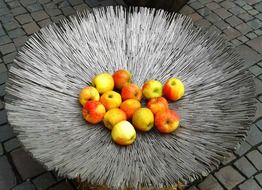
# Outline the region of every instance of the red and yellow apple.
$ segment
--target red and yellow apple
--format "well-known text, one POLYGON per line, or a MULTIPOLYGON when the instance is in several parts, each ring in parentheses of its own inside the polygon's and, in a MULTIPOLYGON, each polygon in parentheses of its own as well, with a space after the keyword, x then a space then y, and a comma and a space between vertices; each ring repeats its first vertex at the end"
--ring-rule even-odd
POLYGON ((133 115, 132 119, 132 123, 136 129, 140 130, 145 132, 151 130, 154 125, 154 116, 151 110, 147 108, 139 108, 133 115))
POLYGON ((155 114, 160 111, 162 112, 166 110, 167 108, 168 110, 168 104, 167 100, 163 97, 159 97, 157 98, 153 98, 149 100, 147 104, 147 108, 149 108, 153 113, 154 114, 155 114))
POLYGON ((118 93, 114 91, 108 91, 104 93, 100 98, 100 102, 105 106, 106 110, 108 110, 114 108, 118 108, 122 102, 121 95, 118 93))
POLYGON ((129 99, 135 99, 139 101, 142 99, 142 93, 141 89, 135 84, 131 83, 126 85, 122 88, 121 92, 121 96, 123 101, 129 99))
POLYGON ((144 97, 147 99, 155 98, 163 96, 162 95, 162 90, 163 86, 162 85, 159 81, 155 80, 149 80, 145 82, 142 88, 142 92, 144 97))
POLYGON ((159 132, 160 131, 162 133, 170 133, 174 131, 178 128, 180 120, 180 118, 178 114, 173 110, 169 109, 168 109, 163 112, 157 112, 155 115, 155 126, 159 132))
POLYGON ((131 120, 134 113, 137 109, 141 108, 141 104, 138 100, 134 99, 129 99, 125 100, 125 101, 121 103, 120 108, 122 110, 126 113, 127 119, 127 120, 131 120))
POLYGON ((88 87, 85 87, 80 91, 79 100, 82 106, 83 106, 87 103, 85 102, 92 100, 99 101, 100 96, 99 93, 96 88, 95 88, 91 86, 86 86, 88 87))
POLYGON ((129 71, 125 70, 120 70, 116 71, 113 75, 114 83, 115 88, 119 90, 121 90, 123 86, 130 83, 132 78, 132 77, 129 71))
POLYGON ((83 108, 82 109, 82 114, 85 120, 92 124, 96 124, 102 121, 106 111, 104 106, 99 101, 95 101, 91 100, 93 101, 87 101, 83 108))
POLYGON ((114 108, 112 109, 111 109, 105 113, 104 117, 103 122, 105 126, 106 127, 111 130, 112 130, 113 126, 114 126, 121 121, 122 121, 126 120, 126 116, 125 112, 118 108, 114 108))
POLYGON ((97 75, 93 78, 92 82, 93 86, 97 89, 100 94, 102 94, 108 91, 109 91, 113 90, 114 86, 114 81, 112 76, 108 73, 101 73, 97 75))
POLYGON ((163 92, 165 97, 170 100, 175 101, 180 99, 184 94, 184 85, 181 80, 180 80, 176 78, 172 78, 168 80, 167 80, 163 88, 163 92))
POLYGON ((133 143, 135 141, 136 137, 136 132, 133 126, 130 122, 126 121, 122 121, 118 123, 113 127, 113 128, 111 132, 111 136, 114 142, 120 145, 129 145, 133 143))

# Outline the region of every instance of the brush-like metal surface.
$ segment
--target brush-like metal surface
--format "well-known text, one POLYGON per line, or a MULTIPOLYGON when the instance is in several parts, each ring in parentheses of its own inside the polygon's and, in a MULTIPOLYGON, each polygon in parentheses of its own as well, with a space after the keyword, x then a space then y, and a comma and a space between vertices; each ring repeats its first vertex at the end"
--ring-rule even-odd
POLYGON ((180 180, 188 182, 205 175, 218 166, 223 158, 229 150, 234 149, 239 141, 245 137, 255 112, 254 101, 255 92, 252 77, 243 66, 243 62, 226 44, 219 35, 206 33, 199 29, 194 28, 190 18, 178 14, 168 15, 165 11, 143 8, 134 10, 130 12, 121 7, 93 9, 93 13, 87 12, 76 17, 72 17, 70 22, 63 20, 61 28, 55 25, 44 28, 30 39, 19 53, 15 61, 18 66, 11 68, 7 88, 8 93, 6 106, 10 123, 19 134, 19 138, 30 152, 50 169, 57 169, 61 175, 75 178, 80 176, 82 180, 95 184, 103 184, 112 188, 168 187, 180 180), (136 142, 132 146, 122 147, 115 145, 110 138, 110 132, 101 124, 95 126, 87 124, 82 118, 78 96, 81 88, 90 83, 91 79, 98 73, 106 71, 110 73, 123 68, 131 71, 135 83, 142 85, 147 79, 157 79, 163 83, 170 77, 178 77, 184 82, 186 91, 183 99, 169 105, 180 113, 182 119, 180 128, 173 135, 162 135, 155 131, 143 134, 138 134, 136 142))

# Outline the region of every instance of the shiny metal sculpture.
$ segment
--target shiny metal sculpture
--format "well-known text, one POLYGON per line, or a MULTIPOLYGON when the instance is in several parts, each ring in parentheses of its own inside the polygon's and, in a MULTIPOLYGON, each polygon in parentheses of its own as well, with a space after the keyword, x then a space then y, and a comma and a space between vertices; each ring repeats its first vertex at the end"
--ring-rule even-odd
POLYGON ((19 138, 28 150, 49 169, 55 169, 62 175, 71 178, 80 177, 82 181, 86 181, 93 184, 104 185, 113 189, 130 187, 136 189, 143 187, 154 188, 170 187, 180 181, 185 184, 206 175, 211 171, 219 166, 221 161, 246 135, 255 112, 254 87, 252 78, 237 54, 231 49, 219 35, 209 33, 193 26, 191 19, 179 14, 169 14, 163 11, 145 8, 134 8, 130 11, 122 7, 95 8, 92 12, 84 12, 69 20, 63 20, 60 26, 50 25, 32 36, 21 50, 15 61, 17 66, 11 68, 7 88, 6 106, 10 123, 19 134, 19 138), (116 69, 128 69, 133 75, 133 81, 141 86, 147 79, 156 79, 164 83, 168 78, 177 77, 184 82, 186 92, 183 99, 169 105, 181 115, 181 126, 175 133, 168 135, 160 134, 153 130, 148 133, 139 133, 136 141, 132 146, 122 147, 115 145, 110 138, 110 132, 101 124, 95 126, 87 124, 82 118, 78 96, 81 88, 89 84, 93 76, 101 72, 113 73, 116 69))

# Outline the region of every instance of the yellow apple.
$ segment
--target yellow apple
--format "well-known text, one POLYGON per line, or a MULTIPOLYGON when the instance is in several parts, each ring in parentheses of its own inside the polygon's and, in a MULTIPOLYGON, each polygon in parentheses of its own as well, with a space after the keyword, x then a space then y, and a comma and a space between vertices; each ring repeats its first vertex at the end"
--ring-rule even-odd
POLYGON ((87 101, 87 102, 83 108, 82 109, 82 114, 85 120, 89 122, 89 123, 96 124, 103 120, 103 118, 106 112, 105 107, 98 101, 87 101))
POLYGON ((125 70, 121 69, 123 70, 119 70, 114 73, 112 77, 113 77, 114 81, 114 85, 116 89, 121 90, 124 85, 125 87, 125 85, 130 83, 132 78, 132 77, 129 71, 125 70))
POLYGON ((104 118, 103 120, 104 124, 107 128, 111 130, 113 127, 115 125, 121 121, 123 121, 127 119, 126 116, 125 112, 118 108, 113 108, 106 112, 105 116, 104 114, 104 118))
POLYGON ((163 91, 164 94, 167 99, 174 101, 176 101, 182 98, 184 94, 185 88, 184 90, 184 85, 181 80, 180 80, 176 78, 172 78, 168 80, 167 81, 164 86, 163 91))
POLYGON ((102 94, 108 91, 109 91, 113 90, 114 86, 114 81, 112 76, 108 73, 101 73, 97 75, 93 78, 92 82, 93 86, 97 89, 100 94, 102 94))
POLYGON ((136 129, 139 129, 141 131, 149 131, 154 125, 154 116, 151 110, 147 108, 139 108, 134 114, 132 118, 132 123, 136 129))
POLYGON ((99 101, 100 96, 99 93, 96 88, 95 88, 91 86, 86 86, 88 87, 84 87, 81 91, 79 96, 79 100, 82 106, 84 106, 85 105, 87 101, 92 100, 99 101))
POLYGON ((159 81, 155 80, 149 80, 147 81, 146 81, 142 88, 142 91, 143 95, 146 99, 157 98, 162 96, 162 91, 163 87, 161 83, 159 81))
POLYGON ((136 132, 133 126, 130 122, 126 121, 122 121, 118 123, 112 128, 111 135, 114 142, 120 145, 127 145, 131 144, 135 141, 136 137, 136 132))
POLYGON ((122 102, 121 95, 118 93, 114 91, 109 91, 105 93, 101 96, 100 101, 105 107, 107 111, 108 110, 114 108, 118 108, 122 102))

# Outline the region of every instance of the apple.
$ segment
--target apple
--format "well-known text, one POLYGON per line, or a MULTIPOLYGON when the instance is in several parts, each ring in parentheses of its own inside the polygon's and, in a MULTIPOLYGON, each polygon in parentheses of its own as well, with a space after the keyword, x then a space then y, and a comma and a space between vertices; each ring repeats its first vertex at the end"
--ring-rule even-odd
POLYGON ((131 75, 129 71, 125 70, 120 70, 116 71, 113 75, 114 83, 115 88, 119 90, 121 90, 123 86, 130 83, 131 81, 132 76, 131 75))
POLYGON ((145 132, 151 130, 154 125, 154 116, 151 110, 147 108, 139 108, 134 114, 132 118, 132 122, 135 128, 145 132))
POLYGON ((175 101, 180 99, 184 94, 184 85, 181 80, 180 80, 176 78, 172 78, 168 80, 167 80, 163 88, 163 92, 165 97, 170 100, 175 101))
POLYGON ((111 132, 111 136, 114 142, 120 145, 129 145, 133 143, 135 141, 136 137, 136 132, 133 126, 130 122, 126 121, 122 121, 118 123, 113 127, 113 128, 111 132))
POLYGON ((112 76, 108 73, 101 73, 97 75, 93 78, 92 82, 93 86, 97 89, 100 94, 102 94, 108 91, 109 91, 113 90, 114 86, 114 81, 112 76))
POLYGON ((162 112, 157 112, 155 115, 155 127, 162 133, 170 133, 174 131, 178 128, 180 120, 180 118, 178 114, 173 110, 169 109, 166 110, 162 112))
POLYGON ((121 95, 118 93, 114 91, 107 91, 109 92, 105 92, 100 98, 100 102, 105 106, 106 110, 108 110, 114 108, 118 108, 122 102, 121 95))
POLYGON ((121 103, 120 108, 122 110, 126 113, 127 119, 127 120, 131 120, 134 113, 137 109, 141 108, 141 104, 138 100, 134 99, 129 99, 125 100, 125 101, 121 103))
POLYGON ((112 130, 113 126, 120 122, 121 121, 122 121, 126 120, 126 116, 125 112, 118 108, 113 108, 106 112, 105 116, 104 114, 104 118, 103 120, 104 124, 108 129, 112 130))
POLYGON ((162 112, 166 110, 167 108, 168 110, 168 104, 167 100, 163 97, 159 97, 157 98, 153 98, 149 100, 147 104, 147 108, 149 108, 153 113, 154 114, 155 114, 160 111, 162 112))
POLYGON ((104 106, 99 101, 95 101, 91 100, 93 101, 87 101, 83 108, 82 109, 82 114, 85 120, 92 124, 96 124, 102 121, 106 111, 104 106))
POLYGON ((163 96, 162 95, 162 90, 163 86, 162 85, 159 81, 155 80, 150 80, 146 81, 142 88, 142 92, 144 97, 147 99, 155 98, 163 96))
POLYGON ((141 89, 135 84, 131 83, 126 85, 122 88, 121 93, 122 99, 123 101, 129 99, 135 99, 139 101, 142 99, 142 93, 141 89))
POLYGON ((96 88, 95 88, 91 86, 86 86, 88 87, 84 87, 80 92, 79 99, 81 105, 83 106, 85 105, 87 101, 92 100, 99 101, 100 96, 99 93, 96 88))

